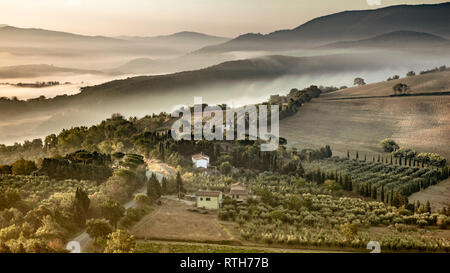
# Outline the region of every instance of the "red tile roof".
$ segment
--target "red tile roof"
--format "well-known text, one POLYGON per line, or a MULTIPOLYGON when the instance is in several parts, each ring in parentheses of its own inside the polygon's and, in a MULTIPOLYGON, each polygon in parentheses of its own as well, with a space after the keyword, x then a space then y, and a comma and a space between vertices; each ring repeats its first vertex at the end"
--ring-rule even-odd
POLYGON ((208 156, 201 153, 200 154, 196 154, 191 157, 196 160, 205 159, 209 159, 209 158, 208 156))
POLYGON ((197 191, 196 196, 202 196, 215 197, 219 197, 221 192, 217 191, 197 191))
POLYGON ((247 190, 236 190, 232 189, 230 192, 230 195, 248 195, 248 194, 247 190))

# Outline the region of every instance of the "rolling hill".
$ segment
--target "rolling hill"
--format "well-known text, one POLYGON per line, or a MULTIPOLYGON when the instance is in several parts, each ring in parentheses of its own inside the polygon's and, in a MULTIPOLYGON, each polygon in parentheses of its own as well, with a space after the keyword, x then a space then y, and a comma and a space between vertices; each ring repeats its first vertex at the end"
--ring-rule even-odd
POLYGON ((186 31, 165 36, 147 37, 143 37, 123 36, 119 37, 89 36, 57 31, 33 28, 21 28, 10 26, 0 27, 0 52, 8 52, 17 55, 42 55, 43 51, 47 55, 51 55, 51 50, 55 50, 55 54, 76 55, 81 55, 87 52, 100 52, 103 54, 122 54, 127 56, 132 55, 173 54, 182 55, 206 46, 221 43, 227 41, 227 38, 211 36, 205 34, 186 31))
POLYGON ((12 66, 0 67, 0 79, 4 78, 8 79, 15 78, 31 78, 41 76, 45 76, 57 74, 61 73, 80 74, 104 74, 104 72, 93 70, 88 70, 69 68, 60 67, 44 64, 37 64, 35 65, 26 65, 12 66))
MULTIPOLYGON (((106 83, 101 85, 84 88, 79 96, 106 96, 110 97, 115 96, 146 94, 153 93, 157 91, 172 92, 182 88, 195 88, 201 86, 231 82, 265 80, 269 80, 285 76, 316 75, 337 72, 343 73, 347 71, 373 70, 382 69, 386 64, 386 60, 375 55, 365 54, 342 54, 338 55, 305 57, 297 57, 276 55, 225 62, 220 64, 201 69, 163 75, 135 77, 106 83)), ((148 60, 142 59, 144 65, 148 64, 148 60)), ((400 60, 397 64, 395 61, 393 65, 401 65, 400 60)), ((397 57, 392 56, 391 61, 397 57)))
POLYGON ((445 38, 450 38, 450 20, 448 14, 450 14, 450 2, 445 3, 424 5, 401 5, 371 10, 346 11, 317 18, 310 21, 293 29, 276 31, 266 35, 258 34, 245 34, 225 43, 218 45, 206 47, 196 52, 197 54, 206 53, 215 53, 235 51, 268 50, 279 50, 297 48, 314 47, 339 41, 367 39, 387 32, 400 31, 407 31, 424 32, 441 36, 445 38))
POLYGON ((365 153, 369 158, 382 152, 378 142, 385 138, 392 138, 402 146, 415 149, 419 152, 436 152, 450 159, 450 115, 450 95, 432 95, 432 92, 450 91, 450 72, 446 71, 415 76, 387 82, 381 82, 342 90, 325 94, 300 108, 299 112, 292 116, 281 121, 280 126, 280 134, 288 140, 289 145, 301 148, 309 147, 316 148, 329 144, 335 154, 345 156, 348 149, 354 154, 357 150, 362 157, 365 153), (401 82, 411 87, 411 93, 418 96, 390 97, 393 85, 401 82), (420 96, 421 93, 429 94, 425 96, 420 96))
POLYGON ((2 47, 10 44, 25 43, 28 45, 33 44, 45 44, 49 45, 56 43, 106 43, 111 44, 122 45, 127 43, 127 41, 119 39, 101 36, 91 36, 81 35, 65 32, 47 30, 43 29, 31 28, 19 28, 11 26, 5 26, 0 28, 0 39, 2 42, 2 47))
POLYGON ((194 44, 212 44, 221 43, 229 40, 229 38, 214 36, 196 32, 184 31, 183 32, 179 32, 169 35, 164 35, 148 37, 130 36, 119 36, 118 38, 137 42, 156 43, 179 42, 183 42, 189 44, 189 45, 194 44))
POLYGON ((428 33, 411 31, 396 31, 380 35, 367 39, 360 40, 356 41, 348 41, 338 42, 319 47, 324 49, 343 48, 378 48, 376 49, 385 48, 399 49, 408 48, 422 48, 427 47, 427 48, 439 46, 450 47, 450 41, 442 37, 428 33))

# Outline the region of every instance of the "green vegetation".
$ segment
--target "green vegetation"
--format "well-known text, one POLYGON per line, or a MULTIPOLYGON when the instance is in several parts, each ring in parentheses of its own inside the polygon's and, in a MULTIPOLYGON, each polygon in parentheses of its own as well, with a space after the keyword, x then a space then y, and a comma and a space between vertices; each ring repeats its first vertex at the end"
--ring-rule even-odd
POLYGON ((428 168, 413 167, 396 165, 390 160, 381 158, 376 161, 374 157, 371 161, 353 160, 337 158, 331 158, 306 165, 306 169, 312 171, 320 172, 325 178, 335 180, 347 190, 351 190, 365 197, 370 197, 374 199, 391 205, 398 206, 407 204, 407 196, 437 183, 442 180, 448 178, 448 167, 444 167, 439 170, 428 168))
POLYGON ((394 140, 390 139, 383 139, 380 144, 382 148, 385 152, 389 152, 390 153, 398 149, 399 149, 399 147, 397 143, 394 140))
POLYGON ((134 252, 135 246, 136 245, 135 240, 133 235, 132 235, 127 231, 120 229, 108 235, 106 243, 105 253, 129 253, 134 252))
MULTIPOLYGON (((124 202, 130 199, 133 193, 137 188, 142 187, 145 179, 145 170, 141 163, 133 168, 122 167, 116 170, 110 178, 105 182, 86 180, 67 179, 61 180, 44 176, 37 176, 4 174, 0 175, 0 246, 0 250, 4 252, 58 252, 65 251, 64 243, 76 233, 87 226, 93 237, 101 237, 105 243, 106 237, 98 232, 98 224, 105 224, 92 219, 100 219, 107 218, 115 227, 118 223, 122 226, 138 221, 148 210, 147 208, 136 211, 130 209, 125 212, 120 202, 124 202)), ((83 157, 86 165, 95 164, 93 158, 87 159, 83 157)), ((105 225, 101 228, 105 234, 105 225)), ((28 166, 22 163, 18 166, 28 166)))
POLYGON ((309 246, 333 248, 365 248, 368 242, 374 240, 379 241, 385 250, 450 251, 450 243, 447 239, 428 236, 419 236, 398 231, 401 227, 413 225, 426 226, 436 225, 439 215, 427 213, 413 214, 407 210, 386 205, 380 202, 373 201, 369 202, 355 198, 339 197, 323 194, 285 194, 266 189, 260 193, 261 199, 251 199, 244 203, 237 203, 229 199, 225 200, 223 207, 218 217, 223 220, 234 221, 238 224, 241 238, 245 240, 270 244, 285 244, 305 247, 309 246), (374 226, 389 226, 396 231, 390 231, 386 234, 374 234, 370 232, 369 228, 374 226))
POLYGON ((397 83, 399 84, 394 85, 392 89, 393 89, 395 95, 399 94, 400 95, 408 93, 410 89, 408 85, 401 83, 397 83))
POLYGON ((168 243, 146 242, 139 242, 136 246, 135 253, 265 253, 276 252, 259 248, 239 247, 220 245, 197 244, 179 243, 168 243))
POLYGON ((363 78, 358 77, 354 79, 354 85, 363 86, 361 85, 366 85, 366 84, 363 78))

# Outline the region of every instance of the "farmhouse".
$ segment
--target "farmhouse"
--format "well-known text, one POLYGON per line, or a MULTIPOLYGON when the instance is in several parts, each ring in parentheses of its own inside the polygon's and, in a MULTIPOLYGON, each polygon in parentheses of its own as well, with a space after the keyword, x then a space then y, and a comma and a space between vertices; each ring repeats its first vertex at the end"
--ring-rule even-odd
POLYGON ((203 154, 204 153, 199 153, 201 154, 196 154, 192 156, 192 161, 194 165, 195 168, 208 168, 209 162, 209 158, 208 156, 203 154))
POLYGON ((223 196, 221 191, 197 191, 196 196, 196 203, 198 208, 215 209, 219 209, 221 205, 223 196))
POLYGON ((239 201, 243 201, 247 200, 249 195, 247 189, 246 190, 246 185, 240 182, 236 183, 231 185, 231 189, 229 194, 232 198, 233 199, 239 201))

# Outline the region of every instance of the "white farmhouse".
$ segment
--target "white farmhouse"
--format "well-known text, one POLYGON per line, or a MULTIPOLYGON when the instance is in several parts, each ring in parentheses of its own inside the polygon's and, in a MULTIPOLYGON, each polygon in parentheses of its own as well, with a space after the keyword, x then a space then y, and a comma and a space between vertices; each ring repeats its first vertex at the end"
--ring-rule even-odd
POLYGON ((192 156, 192 161, 194 165, 195 168, 208 168, 209 163, 209 159, 210 160, 208 156, 203 154, 204 153, 199 153, 201 154, 196 154, 192 156))

